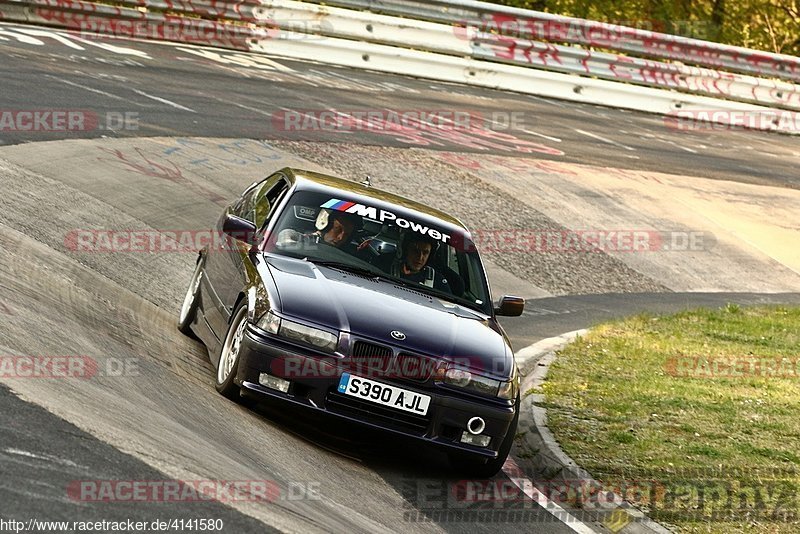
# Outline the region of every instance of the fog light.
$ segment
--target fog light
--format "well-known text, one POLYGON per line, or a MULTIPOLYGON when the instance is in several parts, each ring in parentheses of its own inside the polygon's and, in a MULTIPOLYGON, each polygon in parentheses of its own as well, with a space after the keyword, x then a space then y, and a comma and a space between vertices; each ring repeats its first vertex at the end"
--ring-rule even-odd
POLYGON ((467 429, 471 434, 476 435, 482 434, 485 429, 485 422, 482 418, 478 417, 473 417, 468 421, 467 425, 467 429))
POLYGON ((460 441, 463 443, 477 446, 482 447, 487 447, 491 440, 491 436, 485 435, 475 435, 465 431, 462 434, 460 441))
POLYGON ((286 393, 288 390, 291 382, 284 379, 272 376, 266 373, 259 373, 259 383, 264 386, 273 389, 286 393))

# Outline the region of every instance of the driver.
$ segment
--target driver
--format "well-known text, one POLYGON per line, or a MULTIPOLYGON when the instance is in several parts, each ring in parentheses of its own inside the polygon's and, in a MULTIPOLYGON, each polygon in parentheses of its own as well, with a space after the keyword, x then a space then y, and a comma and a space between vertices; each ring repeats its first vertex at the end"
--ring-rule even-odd
POLYGON ((282 248, 303 248, 311 244, 324 243, 340 249, 349 245, 354 232, 361 229, 363 222, 361 216, 322 208, 317 216, 315 224, 316 232, 303 234, 296 230, 288 228, 279 232, 275 245, 282 248))

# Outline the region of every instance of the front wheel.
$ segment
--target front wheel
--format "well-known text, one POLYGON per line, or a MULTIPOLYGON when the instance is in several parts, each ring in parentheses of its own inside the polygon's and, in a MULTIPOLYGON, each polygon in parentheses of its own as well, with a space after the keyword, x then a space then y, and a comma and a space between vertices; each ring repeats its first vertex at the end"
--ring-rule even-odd
POLYGON ((462 453, 454 453, 449 456, 451 466, 462 474, 474 478, 484 479, 492 477, 501 470, 510 452, 516 434, 521 406, 519 393, 516 399, 516 411, 511 423, 498 451, 498 457, 487 461, 481 459, 477 459, 470 455, 462 453))
POLYGON ((237 402, 240 398, 240 389, 234 381, 238 369, 239 357, 247 322, 247 311, 246 302, 242 302, 235 310, 222 347, 217 369, 215 385, 216 390, 224 396, 237 402))

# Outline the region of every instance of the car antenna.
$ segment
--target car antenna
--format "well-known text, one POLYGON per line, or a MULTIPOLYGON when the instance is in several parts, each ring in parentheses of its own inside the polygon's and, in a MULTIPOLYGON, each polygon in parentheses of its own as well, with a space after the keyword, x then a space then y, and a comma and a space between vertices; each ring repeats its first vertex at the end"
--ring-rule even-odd
POLYGON ((371 177, 368 175, 367 174, 365 178, 361 183, 361 184, 367 187, 371 187, 372 186, 371 181, 371 177))

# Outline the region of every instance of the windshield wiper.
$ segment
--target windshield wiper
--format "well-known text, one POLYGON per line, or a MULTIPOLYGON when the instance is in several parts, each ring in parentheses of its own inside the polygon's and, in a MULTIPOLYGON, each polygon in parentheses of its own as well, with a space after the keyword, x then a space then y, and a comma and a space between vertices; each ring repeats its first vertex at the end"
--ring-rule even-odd
POLYGON ((343 262, 309 259, 311 258, 304 258, 314 264, 336 269, 373 278, 382 278, 391 279, 384 274, 377 272, 367 268, 357 266, 343 262))
POLYGON ((432 298, 440 298, 459 306, 473 313, 477 311, 484 313, 480 308, 476 308, 476 305, 470 301, 457 297, 453 295, 417 282, 389 275, 384 273, 342 262, 322 260, 314 260, 307 257, 305 259, 315 264, 348 272, 386 281, 423 294, 427 297, 432 298))
POLYGON ((481 313, 486 313, 475 305, 476 304, 468 300, 456 296, 450 293, 433 288, 420 283, 400 278, 390 277, 385 278, 394 283, 421 293, 430 298, 438 298, 444 300, 460 307, 474 314, 477 311, 481 313))
POLYGON ((432 288, 421 283, 397 277, 387 277, 387 279, 396 284, 401 285, 410 289, 421 292, 426 294, 426 297, 430 293, 434 294, 429 296, 437 296, 440 292, 432 288))

